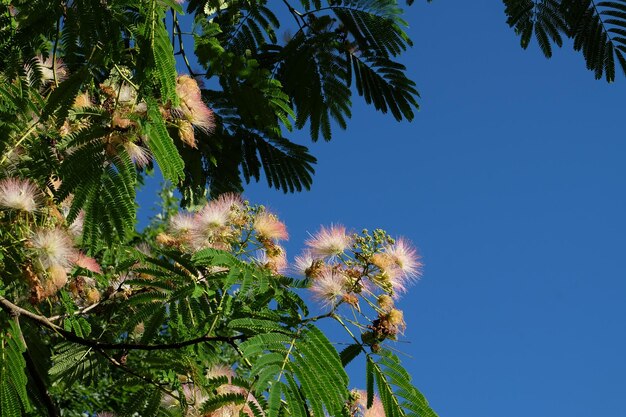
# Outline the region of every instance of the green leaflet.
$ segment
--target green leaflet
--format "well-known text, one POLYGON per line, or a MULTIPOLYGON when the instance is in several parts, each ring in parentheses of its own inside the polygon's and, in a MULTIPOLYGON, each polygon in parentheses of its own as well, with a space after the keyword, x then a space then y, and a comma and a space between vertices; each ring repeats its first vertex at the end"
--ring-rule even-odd
POLYGON ((158 411, 163 393, 160 390, 153 388, 148 389, 143 389, 137 392, 129 403, 130 405, 129 409, 124 410, 121 416, 130 417, 138 415, 143 416, 158 416, 158 411))
POLYGON ((205 248, 197 252, 193 255, 192 260, 196 265, 201 266, 243 266, 242 262, 228 252, 216 249, 209 248, 205 248))
POLYGON ((335 34, 331 32, 323 32, 311 37, 302 33, 287 44, 283 52, 285 59, 280 75, 286 92, 291 96, 296 109, 296 127, 302 129, 309 121, 311 137, 315 142, 321 135, 327 141, 331 139, 331 120, 337 122, 340 127, 345 128, 347 119, 351 116, 351 95, 345 55, 339 47, 335 34))
POLYGON ((57 117, 57 125, 61 125, 69 113, 75 98, 78 94, 83 84, 89 75, 89 71, 87 67, 81 67, 79 70, 70 76, 64 81, 60 83, 58 87, 51 93, 43 110, 41 119, 45 120, 54 115, 57 117))
POLYGON ((368 405, 371 400, 370 390, 373 388, 373 382, 370 381, 373 375, 384 410, 386 417, 402 417, 406 416, 425 417, 437 417, 437 415, 430 407, 424 396, 412 385, 410 376, 400 364, 399 359, 392 353, 386 350, 381 350, 378 354, 378 361, 373 360, 374 355, 370 354, 367 359, 367 365, 368 405))
POLYGON ((413 109, 419 107, 415 98, 418 94, 414 82, 407 78, 404 73, 406 69, 403 65, 385 58, 363 54, 362 56, 350 55, 350 62, 354 71, 354 76, 358 93, 362 96, 368 104, 372 103, 376 109, 384 113, 391 112, 398 122, 404 118, 410 121, 414 116, 413 109))
POLYGON ((268 138, 244 129, 237 129, 235 133, 242 141, 243 158, 242 165, 243 176, 248 183, 252 177, 258 181, 260 177, 260 168, 263 168, 267 180, 268 186, 290 192, 308 190, 312 184, 313 165, 317 160, 310 155, 306 147, 293 143, 282 137, 268 138))
POLYGON ((173 141, 168 132, 160 112, 158 105, 154 99, 146 99, 148 107, 148 118, 147 123, 144 127, 146 133, 149 139, 148 145, 154 156, 165 178, 169 180, 174 184, 178 184, 185 177, 184 170, 184 163, 173 141))
POLYGON ((285 328, 274 321, 268 320, 257 319, 247 318, 243 318, 239 319, 236 319, 229 322, 228 327, 239 330, 243 332, 247 330, 257 332, 288 332, 285 328))
POLYGON ((344 367, 346 366, 353 360, 363 351, 363 347, 358 344, 351 344, 344 349, 340 353, 341 362, 344 367))
POLYGON ((367 400, 366 405, 368 409, 372 406, 374 398, 374 363, 369 355, 366 360, 366 386, 367 400))
POLYGON ((374 48, 378 56, 397 56, 413 43, 401 27, 408 25, 401 19, 402 11, 396 1, 382 0, 360 0, 346 2, 331 8, 347 30, 353 35, 360 49, 366 50, 374 48))
POLYGON ((26 350, 18 324, 13 320, 8 320, 9 327, 0 334, 0 417, 21 417, 23 411, 30 411, 31 407, 26 388, 27 383, 26 368, 26 362, 22 355, 26 350))
POLYGON ((242 394, 232 393, 227 393, 225 394, 215 395, 203 403, 201 407, 202 412, 207 414, 220 408, 231 404, 236 405, 240 405, 246 403, 246 398, 242 394))
MULTIPOLYGON (((76 219, 81 210, 85 210, 83 237, 83 242, 90 248, 95 248, 102 239, 108 243, 123 240, 134 230, 136 211, 135 202, 135 187, 137 180, 137 176, 134 165, 121 146, 118 155, 108 160, 103 151, 104 143, 96 138, 77 148, 61 163, 59 175, 63 182, 55 197, 59 201, 65 200, 70 194, 74 195, 67 218, 70 223, 76 219)), ((81 137, 92 137, 88 132, 81 137)), ((96 133, 101 131, 96 128, 96 133)))
POLYGON ((281 404, 280 405, 281 399, 281 394, 283 390, 284 384, 279 381, 275 381, 271 386, 269 391, 268 408, 268 417, 278 417, 281 404))
POLYGON ((309 325, 302 329, 299 334, 290 335, 279 333, 267 333, 259 334, 242 343, 241 348, 244 358, 252 363, 252 375, 257 378, 255 391, 262 392, 267 389, 266 385, 272 381, 270 387, 270 407, 272 415, 279 415, 277 397, 282 396, 284 401, 280 406, 298 413, 303 405, 293 403, 302 395, 305 402, 315 415, 323 415, 326 409, 330 415, 340 415, 348 397, 348 378, 337 352, 327 339, 316 327, 309 325))
POLYGON ((179 99, 176 93, 176 80, 177 74, 172 45, 169 38, 168 32, 163 19, 164 15, 161 4, 160 6, 157 0, 150 0, 149 8, 146 19, 144 36, 150 47, 148 51, 151 55, 155 68, 163 103, 170 101, 173 106, 178 106, 179 99))

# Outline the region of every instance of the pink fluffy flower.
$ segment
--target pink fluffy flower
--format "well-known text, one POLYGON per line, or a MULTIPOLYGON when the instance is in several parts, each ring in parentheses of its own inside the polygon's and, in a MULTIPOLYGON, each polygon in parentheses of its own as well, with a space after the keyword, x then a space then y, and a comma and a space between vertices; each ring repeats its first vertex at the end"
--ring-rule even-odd
POLYGON ((193 214, 186 212, 179 212, 171 217, 169 221, 169 227, 171 232, 176 236, 180 237, 184 237, 188 235, 194 228, 196 224, 195 216, 193 214))
POLYGON ((377 254, 372 258, 372 262, 384 273, 384 278, 387 279, 396 295, 406 292, 406 286, 421 275, 421 268, 422 264, 419 260, 419 256, 416 249, 407 241, 400 237, 393 245, 389 245, 385 247, 382 253, 377 254))
POLYGON ((234 194, 224 194, 211 201, 198 212, 194 217, 194 224, 190 234, 192 243, 197 249, 208 246, 220 249, 228 249, 228 241, 232 239, 232 234, 231 221, 234 215, 242 205, 240 197, 234 194))
POLYGON ((346 293, 347 280, 345 276, 332 269, 327 269, 320 274, 313 282, 310 289, 313 294, 313 298, 320 302, 323 306, 333 308, 346 293))
POLYGON ((54 62, 51 55, 44 60, 42 56, 40 55, 36 57, 36 58, 39 69, 41 73, 41 78, 42 84, 46 85, 54 82, 56 76, 56 82, 59 83, 65 80, 68 76, 68 72, 67 67, 59 57, 54 62))
POLYGON ((288 263, 285 251, 279 247, 275 247, 276 254, 273 256, 269 256, 265 250, 261 250, 257 251, 256 256, 252 259, 256 264, 260 266, 268 269, 272 272, 276 274, 283 274, 287 269, 288 263))
POLYGON ((58 228, 54 229, 39 229, 33 234, 29 242, 34 250, 39 261, 45 270, 53 266, 60 266, 64 268, 70 267, 76 257, 76 250, 73 245, 72 240, 66 232, 58 228))
POLYGON ((230 209, 223 205, 209 203, 200 210, 195 216, 196 223, 194 229, 200 233, 207 233, 225 226, 228 222, 230 209))
POLYGON ((184 117, 196 127, 208 132, 212 131, 215 125, 213 112, 207 106, 202 99, 201 91, 195 79, 187 75, 183 75, 178 77, 177 81, 176 92, 180 99, 182 109, 184 117))
POLYGON ((243 202, 241 196, 237 194, 233 193, 224 193, 209 202, 209 205, 212 205, 231 214, 236 211, 243 207, 243 202))
POLYGON ((352 242, 352 238, 347 234, 344 226, 340 225, 331 225, 329 229, 322 226, 319 232, 306 241, 305 243, 314 257, 323 258, 332 258, 342 253, 349 248, 352 242))
POLYGON ((258 235, 262 238, 273 240, 288 240, 288 233, 285 224, 279 220, 275 215, 267 212, 261 212, 255 217, 253 226, 258 235))
MULTIPOLYGON (((73 237, 77 238, 81 236, 83 232, 84 224, 85 210, 80 210, 77 216, 72 223, 68 226, 68 230, 73 237)), ((69 207, 64 214, 65 214, 66 218, 69 213, 69 207)))
POLYGON ((6 208, 30 212, 35 212, 38 208, 38 200, 40 193, 36 186, 30 181, 26 179, 12 178, 6 178, 0 181, 0 205, 6 208))
POLYGON ((98 274, 102 272, 101 268, 97 260, 84 254, 81 252, 77 252, 74 259, 73 258, 73 263, 77 266, 88 270, 98 274))
POLYGON ((372 404, 370 408, 367 408, 367 393, 362 390, 358 390, 356 393, 357 398, 355 406, 356 409, 354 415, 360 417, 385 417, 384 407, 380 399, 377 395, 374 396, 372 404))
POLYGON ((309 251, 305 251, 300 255, 295 257, 294 262, 293 271, 301 276, 308 276, 308 274, 315 261, 315 260, 309 251))
POLYGON ((133 142, 124 142, 122 146, 123 146, 126 151, 131 159, 131 161, 141 168, 146 166, 150 163, 152 159, 152 155, 148 149, 133 142))
POLYGON ((406 278, 416 278, 420 276, 422 264, 419 260, 419 256, 416 249, 406 240, 404 238, 400 238, 392 245, 385 247, 384 252, 392 260, 394 264, 406 278))

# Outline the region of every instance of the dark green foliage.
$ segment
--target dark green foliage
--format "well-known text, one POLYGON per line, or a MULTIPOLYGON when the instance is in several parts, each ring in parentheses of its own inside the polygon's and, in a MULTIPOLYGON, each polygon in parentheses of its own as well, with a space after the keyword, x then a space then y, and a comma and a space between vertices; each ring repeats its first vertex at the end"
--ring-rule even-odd
POLYGON ((145 54, 149 54, 148 58, 148 68, 152 67, 157 78, 161 94, 161 98, 164 103, 169 102, 176 107, 179 103, 176 93, 176 78, 177 74, 172 46, 164 21, 164 11, 157 0, 150 0, 148 3, 146 16, 143 25, 143 36, 139 38, 142 47, 141 51, 145 54))
POLYGON ((101 239, 110 242, 124 240, 134 229, 136 209, 134 202, 137 179, 136 169, 122 147, 117 148, 118 155, 109 158, 104 152, 102 140, 97 137, 100 132, 96 129, 95 133, 87 131, 74 137, 77 142, 85 141, 96 135, 96 140, 78 146, 65 160, 60 169, 59 174, 62 184, 56 196, 59 201, 64 201, 70 194, 74 194, 68 216, 68 221, 73 222, 83 208, 85 217, 83 236, 84 244, 91 248, 95 248, 101 239))
POLYGON ((615 61, 626 73, 626 60, 623 56, 626 52, 626 2, 622 0, 597 2, 589 0, 543 0, 539 1, 523 0, 504 0, 507 22, 520 36, 523 49, 528 46, 533 33, 544 55, 548 57, 552 56, 552 44, 562 47, 564 37, 572 39, 574 49, 581 52, 589 70, 593 71, 596 79, 605 78, 609 83, 615 80, 615 61))
POLYGON ((30 411, 30 403, 26 388, 27 384, 26 365, 23 355, 26 349, 19 327, 14 320, 9 320, 7 328, 0 329, 0 416, 5 417, 21 417, 25 411, 30 411))
MULTIPOLYGON (((311 283, 279 274, 283 251, 276 238, 264 236, 254 224, 265 209, 239 202, 228 208, 226 225, 214 225, 195 210, 208 195, 243 190, 243 184, 265 176, 269 187, 288 192, 310 189, 316 161, 307 148, 289 138, 294 129, 308 129, 312 140, 331 140, 335 128, 347 129, 354 96, 399 120, 413 118, 419 94, 398 58, 411 45, 397 0, 271 2, 266 0, 189 0, 186 18, 175 0, 10 0, 0 5, 0 177, 35 189, 32 208, 4 204, 0 209, 0 416, 95 414, 110 410, 121 416, 179 416, 227 409, 234 415, 281 417, 348 416, 353 399, 345 366, 367 350, 357 340, 340 354, 316 325, 322 319, 342 321, 333 312, 311 317, 301 291, 311 283), (136 230, 136 190, 156 167, 169 183, 162 195, 167 198, 159 216, 141 233, 136 230), (177 209, 176 186, 195 228, 182 234, 167 220, 177 209), (269 260, 255 259, 254 250, 262 250, 269 260), (193 38, 195 58, 184 49, 193 38)), ((433 416, 408 379, 398 382, 387 368, 399 369, 381 360, 368 364, 368 391, 391 384, 383 400, 405 399, 399 409, 433 416)))
POLYGON ((180 180, 184 178, 184 163, 178 152, 161 116, 157 103, 152 100, 147 101, 148 109, 148 122, 145 127, 146 134, 149 138, 148 144, 155 157, 162 171, 165 178, 169 180, 174 184, 178 184, 180 180))
MULTIPOLYGON (((59 127, 69 114, 73 99, 81 92, 98 86, 120 67, 132 68, 130 76, 142 99, 151 104, 142 125, 152 140, 147 142, 166 178, 180 186, 184 204, 197 203, 204 195, 204 187, 208 184, 213 195, 228 191, 242 191, 242 181, 260 180, 263 171, 269 186, 289 193, 310 188, 315 160, 304 146, 292 142, 285 133, 293 128, 310 130, 312 139, 330 140, 335 127, 345 129, 351 114, 353 90, 380 111, 390 111, 396 119, 411 119, 417 106, 415 84, 406 77, 404 68, 393 59, 412 44, 404 31, 405 23, 396 0, 368 0, 337 2, 306 2, 286 8, 295 21, 282 22, 277 17, 278 7, 286 6, 263 1, 189 1, 188 8, 200 29, 194 33, 197 61, 206 68, 207 89, 202 93, 215 112, 217 124, 211 132, 196 131, 199 153, 177 143, 174 147, 166 132, 176 141, 176 130, 159 122, 156 103, 175 112, 180 103, 176 90, 175 54, 184 54, 182 33, 178 18, 168 22, 165 5, 180 13, 180 7, 174 1, 146 0, 139 6, 127 0, 103 2, 88 0, 75 1, 67 5, 40 1, 16 3, 19 13, 12 15, 8 8, 4 10, 2 30, 10 39, 0 45, 9 58, 2 73, 10 79, 28 74, 34 88, 43 89, 45 104, 39 111, 45 120, 51 117, 59 127), (37 55, 55 60, 57 67, 65 65, 69 78, 59 76, 51 85, 41 86, 40 61, 34 60, 37 55), (296 32, 287 39, 278 35, 280 29, 296 32)), ((185 55, 183 59, 192 73, 194 59, 185 55)))
POLYGON ((413 118, 418 95, 413 82, 406 77, 404 67, 392 59, 412 44, 403 28, 402 11, 395 0, 363 0, 339 2, 301 2, 301 11, 296 4, 286 7, 294 21, 279 22, 266 1, 236 1, 224 3, 193 1, 189 3, 188 12, 198 12, 209 9, 211 20, 196 17, 203 30, 196 38, 196 53, 208 76, 222 88, 207 91, 207 99, 219 117, 216 132, 221 147, 216 151, 214 146, 199 146, 207 161, 213 161, 201 168, 210 184, 222 192, 230 186, 237 191, 241 186, 235 175, 240 167, 246 183, 252 179, 259 180, 262 167, 270 185, 288 192, 309 188, 313 159, 304 148, 294 156, 273 152, 271 164, 263 163, 265 156, 261 154, 261 162, 256 157, 259 141, 267 143, 281 141, 284 149, 290 148, 282 130, 291 130, 292 124, 299 130, 308 127, 313 141, 321 137, 329 141, 336 126, 345 129, 351 116, 353 79, 356 93, 381 112, 390 111, 397 120, 413 118), (275 35, 280 23, 294 33, 283 40, 275 35), (225 152, 229 154, 227 166, 212 158, 225 152), (231 138, 235 139, 241 146, 231 145, 231 138), (238 161, 239 166, 233 166, 231 161, 238 161))

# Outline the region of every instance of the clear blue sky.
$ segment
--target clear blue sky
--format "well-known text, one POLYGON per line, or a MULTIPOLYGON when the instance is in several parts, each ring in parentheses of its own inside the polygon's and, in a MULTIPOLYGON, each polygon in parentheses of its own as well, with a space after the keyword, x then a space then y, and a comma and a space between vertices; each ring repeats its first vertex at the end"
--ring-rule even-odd
POLYGON ((268 205, 287 222, 291 236, 288 247, 291 257, 299 253, 303 241, 322 224, 342 223, 355 229, 382 227, 394 235, 405 235, 419 247, 425 264, 424 277, 401 301, 408 324, 405 341, 397 346, 409 356, 403 359, 418 386, 441 417, 626 416, 626 271, 626 138, 623 134, 625 80, 621 71, 615 84, 598 81, 586 70, 582 57, 565 47, 550 60, 544 59, 535 44, 523 52, 516 37, 506 24, 502 3, 493 0, 416 2, 408 11, 409 32, 415 44, 404 60, 421 93, 421 109, 412 123, 400 123, 357 103, 348 131, 335 133, 334 141, 311 146, 319 161, 312 191, 285 195, 261 184, 250 186, 245 194, 251 201, 268 205))

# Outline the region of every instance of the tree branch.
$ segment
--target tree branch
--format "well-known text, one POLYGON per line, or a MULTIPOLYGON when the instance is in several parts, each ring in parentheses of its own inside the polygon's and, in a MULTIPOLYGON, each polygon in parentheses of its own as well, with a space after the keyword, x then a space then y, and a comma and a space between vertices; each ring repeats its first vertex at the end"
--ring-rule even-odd
POLYGON ((69 341, 85 346, 100 350, 139 350, 150 351, 175 349, 207 342, 224 342, 232 345, 236 340, 243 340, 248 337, 244 335, 231 336, 229 337, 223 336, 211 336, 205 335, 193 339, 170 343, 151 345, 145 344, 123 343, 110 343, 87 339, 78 336, 49 321, 46 317, 35 314, 12 303, 4 297, 0 296, 0 307, 8 313, 14 316, 22 316, 32 321, 41 326, 52 330, 69 341))

